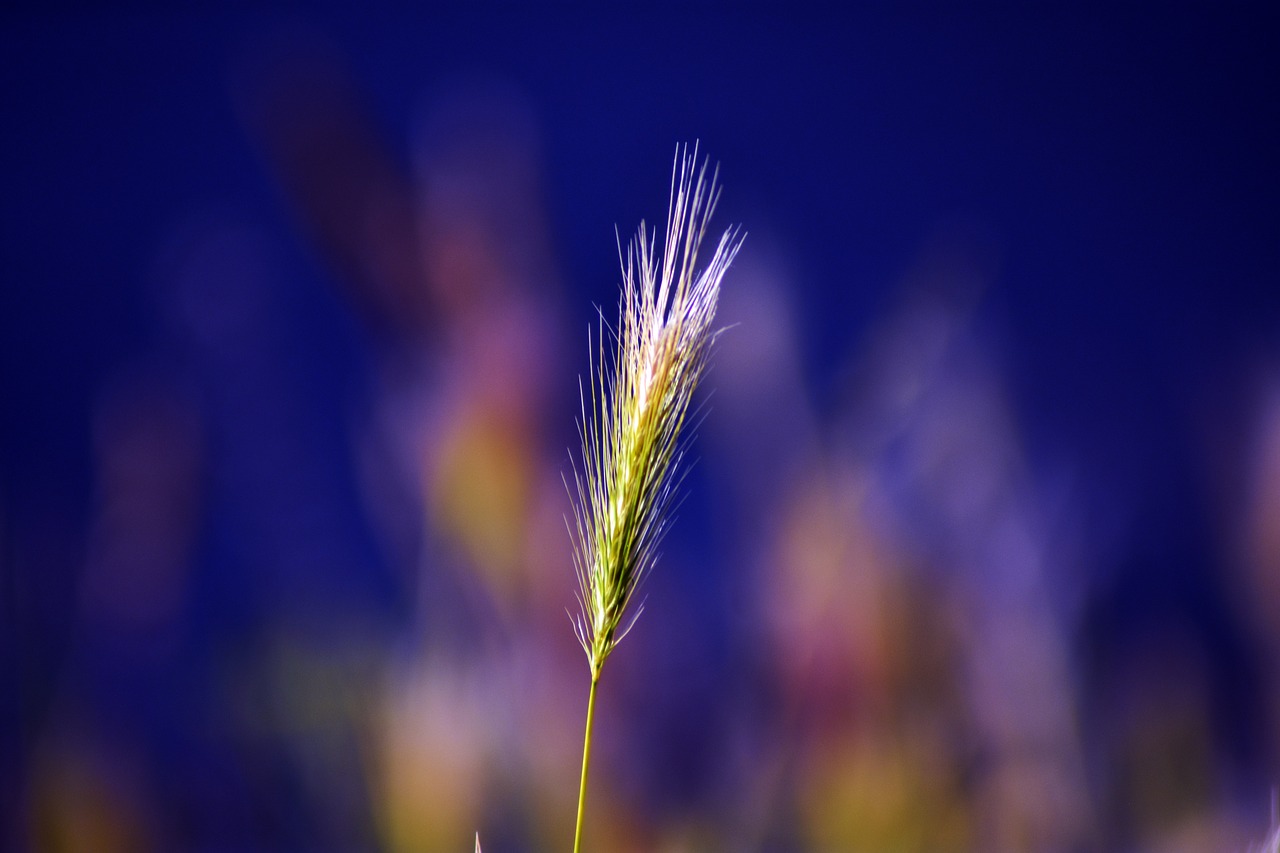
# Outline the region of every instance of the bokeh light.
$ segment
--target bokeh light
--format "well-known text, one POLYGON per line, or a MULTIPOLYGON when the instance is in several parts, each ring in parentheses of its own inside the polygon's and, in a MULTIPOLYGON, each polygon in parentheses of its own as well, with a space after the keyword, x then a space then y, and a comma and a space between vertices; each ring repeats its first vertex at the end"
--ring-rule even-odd
POLYGON ((0 15, 0 114, 4 114, 0 322, 0 848, 16 850, 471 850, 477 831, 487 852, 568 849, 572 836, 589 674, 565 611, 575 609, 566 485, 593 325, 616 309, 618 247, 641 221, 663 222, 672 152, 695 139, 720 165, 724 194, 714 227, 743 224, 748 241, 724 283, 723 323, 686 490, 638 621, 600 684, 585 844, 588 850, 1252 850, 1274 831, 1280 752, 1280 237, 1276 213, 1276 29, 1231 8, 1172 14, 751 11, 737 9, 255 8, 160 10, 17 10, 0 15))

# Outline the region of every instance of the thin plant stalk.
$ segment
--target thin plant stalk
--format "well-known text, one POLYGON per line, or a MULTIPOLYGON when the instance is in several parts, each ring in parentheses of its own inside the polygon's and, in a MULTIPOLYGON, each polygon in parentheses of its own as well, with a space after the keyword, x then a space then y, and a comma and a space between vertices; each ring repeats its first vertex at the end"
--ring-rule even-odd
POLYGON ((699 167, 695 151, 678 150, 673 172, 669 210, 661 254, 643 222, 625 254, 620 251, 623 276, 619 324, 606 335, 603 317, 593 347, 589 392, 581 388, 582 470, 574 469, 576 530, 574 560, 579 582, 580 615, 574 619, 574 629, 587 657, 591 676, 574 844, 575 853, 580 850, 596 691, 605 660, 634 624, 643 606, 629 607, 638 587, 656 561, 658 546, 665 533, 683 473, 679 470, 688 439, 684 430, 696 387, 706 371, 718 331, 713 328, 721 281, 740 247, 743 235, 736 228, 723 232, 705 268, 696 264, 719 193, 715 171, 708 177, 706 161, 699 167), (615 343, 612 353, 606 354, 606 337, 615 343))
POLYGON ((574 853, 579 853, 584 813, 593 722, 598 679, 593 677, 591 681, 584 737, 583 752, 574 841, 574 853))

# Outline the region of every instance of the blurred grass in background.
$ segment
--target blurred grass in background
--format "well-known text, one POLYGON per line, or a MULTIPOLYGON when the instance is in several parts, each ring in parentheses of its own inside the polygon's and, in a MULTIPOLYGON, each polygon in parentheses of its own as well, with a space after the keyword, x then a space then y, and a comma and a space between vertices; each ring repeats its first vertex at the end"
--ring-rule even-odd
POLYGON ((583 662, 567 616, 574 590, 563 483, 594 304, 611 314, 619 278, 612 229, 663 216, 671 147, 698 136, 723 165, 723 222, 744 222, 752 236, 724 289, 724 323, 690 491, 647 593, 646 615, 602 682, 586 847, 597 850, 910 850, 1245 849, 1265 836, 1280 768, 1280 301, 1277 297, 1275 30, 1234 11, 1175 16, 733 15, 703 7, 685 14, 287 11, 8 12, 0 29, 4 138, 0 518, 0 798, 4 847, 21 850, 306 849, 464 850, 478 828, 486 851, 566 849, 572 835, 582 719, 583 662))

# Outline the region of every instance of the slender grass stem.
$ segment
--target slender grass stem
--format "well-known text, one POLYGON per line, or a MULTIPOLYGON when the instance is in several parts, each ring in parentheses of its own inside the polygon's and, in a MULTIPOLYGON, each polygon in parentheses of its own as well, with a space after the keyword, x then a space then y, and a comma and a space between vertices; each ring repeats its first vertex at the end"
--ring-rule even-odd
POLYGON ((579 853, 583 822, 585 800, 594 712, 594 707, 598 677, 593 677, 591 681, 584 738, 583 753, 574 843, 574 853, 579 853))

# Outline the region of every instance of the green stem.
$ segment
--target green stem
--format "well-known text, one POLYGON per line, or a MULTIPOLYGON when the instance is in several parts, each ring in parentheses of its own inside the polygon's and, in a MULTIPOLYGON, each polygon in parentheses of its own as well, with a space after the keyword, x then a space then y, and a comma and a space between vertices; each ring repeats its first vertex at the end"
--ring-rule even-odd
POLYGON ((598 675, 593 673, 590 688, 585 731, 581 774, 574 842, 574 853, 579 853, 581 840, 591 740, 598 675))

